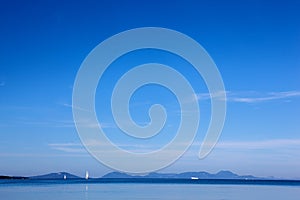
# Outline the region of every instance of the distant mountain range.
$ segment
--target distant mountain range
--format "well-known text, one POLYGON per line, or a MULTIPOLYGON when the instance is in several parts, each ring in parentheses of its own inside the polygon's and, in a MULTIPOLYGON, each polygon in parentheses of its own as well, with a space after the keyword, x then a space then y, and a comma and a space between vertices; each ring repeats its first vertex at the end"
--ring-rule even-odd
POLYGON ((57 173, 53 173, 42 175, 27 177, 30 179, 64 179, 64 177, 68 179, 77 179, 81 178, 81 177, 65 172, 61 172, 57 173))
POLYGON ((203 172, 194 172, 174 173, 151 173, 143 176, 137 175, 130 175, 125 173, 117 172, 111 172, 101 177, 104 178, 152 178, 173 179, 192 179, 190 178, 199 179, 262 179, 251 175, 245 175, 241 176, 231 172, 232 171, 221 171, 215 174, 212 174, 207 172, 201 171, 203 172))
MULTIPOLYGON (((201 171, 203 172, 195 172, 173 173, 150 173, 146 175, 132 175, 124 173, 118 172, 112 172, 105 175, 100 178, 107 178, 105 179, 114 178, 126 178, 130 179, 137 178, 146 178, 167 179, 192 179, 190 178, 197 179, 250 179, 255 180, 259 179, 263 179, 265 178, 261 178, 250 175, 243 175, 241 176, 230 171, 221 171, 215 174, 212 174, 207 172, 201 171)), ((0 176, 0 179, 65 179, 63 178, 70 179, 81 179, 81 177, 65 172, 60 172, 56 173, 52 173, 43 175, 26 177, 18 177, 4 176, 0 176)))

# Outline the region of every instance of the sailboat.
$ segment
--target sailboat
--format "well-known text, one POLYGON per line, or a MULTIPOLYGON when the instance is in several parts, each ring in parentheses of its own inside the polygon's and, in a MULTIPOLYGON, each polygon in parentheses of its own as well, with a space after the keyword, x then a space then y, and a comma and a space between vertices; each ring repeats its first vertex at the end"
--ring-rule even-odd
POLYGON ((65 181, 67 177, 65 174, 63 178, 65 181))
POLYGON ((85 179, 88 180, 89 176, 88 170, 87 172, 86 170, 85 179))

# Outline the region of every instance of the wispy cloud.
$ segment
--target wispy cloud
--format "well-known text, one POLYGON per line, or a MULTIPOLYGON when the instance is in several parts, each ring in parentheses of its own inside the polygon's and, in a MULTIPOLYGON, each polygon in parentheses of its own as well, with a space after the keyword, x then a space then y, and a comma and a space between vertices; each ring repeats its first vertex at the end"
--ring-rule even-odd
POLYGON ((216 98, 220 100, 224 100, 223 101, 227 99, 223 98, 229 95, 227 94, 230 92, 224 91, 218 91, 220 92, 210 93, 199 93, 195 95, 196 100, 207 100, 212 98, 216 98))
POLYGON ((76 146, 74 147, 78 146, 76 147, 81 146, 83 145, 80 143, 74 143, 68 142, 70 143, 51 143, 47 145, 50 146, 60 146, 69 147, 73 147, 76 146))
POLYGON ((74 128, 75 125, 74 124, 73 120, 41 120, 39 121, 35 119, 19 118, 12 121, 9 121, 4 124, 0 124, 0 126, 10 127, 13 126, 32 127, 44 127, 61 128, 74 128))
POLYGON ((66 153, 86 153, 87 151, 83 148, 82 144, 78 143, 51 143, 53 144, 48 144, 48 146, 52 149, 65 152, 66 153))
POLYGON ((300 139, 272 139, 274 140, 255 141, 229 141, 219 142, 216 147, 217 148, 221 148, 240 149, 269 149, 280 148, 280 147, 284 148, 297 147, 300 149, 300 139))
POLYGON ((63 103, 64 104, 60 104, 65 107, 72 108, 73 110, 73 108, 78 110, 85 111, 89 112, 89 110, 84 108, 78 107, 75 106, 71 104, 63 103))
POLYGON ((0 108, 0 110, 7 110, 11 111, 12 110, 16 111, 25 110, 34 110, 35 108, 31 106, 27 106, 15 105, 1 105, 0 108))
POLYGON ((27 157, 39 157, 43 158, 48 157, 55 157, 53 158, 60 157, 86 157, 90 155, 86 154, 72 153, 72 154, 65 152, 64 154, 60 153, 48 154, 50 153, 44 154, 46 153, 0 153, 0 157, 10 157, 8 158, 14 157, 18 157, 22 158, 27 157))
MULTIPOLYGON (((116 152, 113 148, 112 150, 112 145, 121 149, 128 152, 140 154, 138 153, 148 153, 159 150, 160 149, 164 147, 164 145, 155 143, 153 144, 139 144, 131 142, 126 143, 122 142, 121 143, 119 142, 115 143, 115 142, 108 143, 98 140, 94 139, 90 139, 84 142, 87 148, 91 148, 95 150, 92 151, 95 152, 103 153, 104 150, 106 153, 110 153, 115 156, 116 156, 116 152)), ((67 153, 83 153, 88 151, 84 149, 84 145, 80 143, 52 143, 47 145, 52 149, 60 151, 67 153)), ((170 156, 176 153, 181 152, 183 148, 184 148, 188 145, 184 142, 185 143, 179 143, 175 145, 170 149, 169 148, 168 153, 170 156)))
POLYGON ((258 96, 245 97, 237 96, 230 96, 228 100, 231 101, 235 102, 248 103, 257 103, 270 101, 275 100, 284 99, 288 99, 294 97, 299 97, 300 95, 300 91, 286 91, 284 92, 271 92, 258 96))
POLYGON ((3 81, 0 81, 0 87, 6 86, 4 85, 7 84, 3 81))
MULTIPOLYGON (((220 159, 226 158, 227 159, 239 158, 239 157, 243 158, 243 156, 249 155, 253 157, 261 158, 262 155, 269 157, 282 155, 285 156, 300 156, 300 139, 285 139, 282 138, 278 139, 261 140, 251 141, 246 141, 248 140, 240 141, 219 141, 214 148, 212 152, 216 155, 221 156, 220 159)), ((185 156, 189 157, 193 157, 199 154, 199 152, 201 145, 209 145, 208 143, 204 143, 199 141, 193 143, 190 149, 185 156)))
MULTIPOLYGON (((44 120, 39 121, 35 119, 32 119, 20 118, 12 121, 8 121, 0 123, 0 127, 12 127, 16 126, 23 127, 41 127, 62 128, 74 128, 75 126, 75 124, 74 120, 70 119, 71 120, 44 120)), ((78 123, 76 124, 82 127, 95 128, 99 127, 104 128, 112 128, 116 127, 109 123, 92 123, 87 120, 84 120, 77 122, 78 123)))
MULTIPOLYGON (((300 97, 300 91, 292 91, 272 92, 262 93, 258 92, 250 91, 239 92, 227 91, 225 92, 226 96, 226 100, 229 102, 248 103, 260 103, 272 101, 277 100, 287 100, 296 97, 300 97)), ((201 101, 205 100, 209 100, 211 98, 216 98, 220 100, 225 100, 224 97, 224 91, 223 93, 219 92, 220 93, 212 93, 214 94, 206 93, 200 93, 196 95, 196 100, 201 101)))
MULTIPOLYGON (((98 123, 92 123, 88 120, 84 120, 80 121, 77 121, 77 125, 86 127, 95 128, 100 126, 102 128, 115 128, 115 126, 113 124, 104 122, 98 123)), ((64 104, 59 104, 61 105, 68 108, 72 108, 73 110, 73 108, 78 110, 90 112, 89 110, 79 107, 74 107, 74 105, 66 103, 62 103, 64 104)), ((73 123, 75 123, 72 119, 71 125, 74 126, 75 124, 73 123)))

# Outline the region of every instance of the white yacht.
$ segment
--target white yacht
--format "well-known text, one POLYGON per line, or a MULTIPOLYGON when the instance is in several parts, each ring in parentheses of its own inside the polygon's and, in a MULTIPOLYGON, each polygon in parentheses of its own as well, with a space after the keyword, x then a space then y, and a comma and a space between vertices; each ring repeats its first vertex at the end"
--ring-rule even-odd
POLYGON ((86 181, 89 177, 89 174, 87 170, 86 172, 85 177, 86 181))

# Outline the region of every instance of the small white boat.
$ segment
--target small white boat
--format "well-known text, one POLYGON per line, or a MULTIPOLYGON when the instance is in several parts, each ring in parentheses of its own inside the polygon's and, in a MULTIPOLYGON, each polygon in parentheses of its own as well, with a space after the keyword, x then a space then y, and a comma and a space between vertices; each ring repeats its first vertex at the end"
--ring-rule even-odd
POLYGON ((65 174, 63 178, 65 181, 67 178, 67 176, 65 174))
POLYGON ((198 180, 200 178, 196 177, 191 177, 192 180, 198 180))
POLYGON ((86 172, 85 177, 86 181, 89 177, 89 174, 87 170, 86 172))

